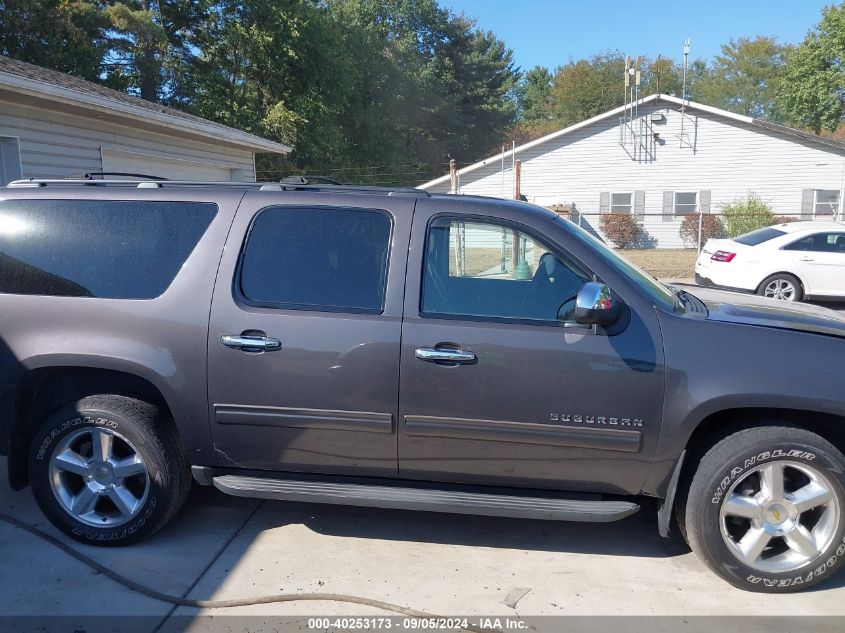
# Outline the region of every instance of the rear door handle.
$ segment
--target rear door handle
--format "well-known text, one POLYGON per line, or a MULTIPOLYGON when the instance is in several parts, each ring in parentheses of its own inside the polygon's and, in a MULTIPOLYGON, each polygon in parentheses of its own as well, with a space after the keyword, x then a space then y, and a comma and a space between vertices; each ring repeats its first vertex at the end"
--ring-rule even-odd
POLYGON ((249 335, 223 335, 221 338, 221 344, 228 347, 245 351, 271 351, 281 349, 281 341, 277 339, 265 336, 249 335))
POLYGON ((809 256, 804 256, 800 258, 800 261, 809 262, 815 261, 814 260, 814 258, 809 256))
POLYGON ((446 362, 462 364, 472 364, 477 362, 477 356, 472 352, 454 349, 436 348, 415 348, 415 354, 416 358, 429 362, 446 362))

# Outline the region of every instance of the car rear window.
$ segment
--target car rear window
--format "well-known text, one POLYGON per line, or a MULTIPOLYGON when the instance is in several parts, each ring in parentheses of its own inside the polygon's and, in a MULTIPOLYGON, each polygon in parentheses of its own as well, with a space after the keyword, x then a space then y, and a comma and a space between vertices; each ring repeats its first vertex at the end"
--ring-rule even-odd
POLYGON ((733 238, 733 241, 750 246, 754 246, 786 234, 784 231, 771 227, 765 227, 733 238))
POLYGON ((259 212, 252 224, 242 256, 240 286, 243 297, 252 304, 268 307, 322 311, 378 313, 383 310, 392 226, 392 220, 385 211, 367 209, 326 207, 270 207, 259 212))
POLYGON ((217 206, 211 203, 179 202, 77 200, 0 200, 0 293, 108 298, 113 299, 152 299, 162 294, 170 285, 217 213, 217 206))

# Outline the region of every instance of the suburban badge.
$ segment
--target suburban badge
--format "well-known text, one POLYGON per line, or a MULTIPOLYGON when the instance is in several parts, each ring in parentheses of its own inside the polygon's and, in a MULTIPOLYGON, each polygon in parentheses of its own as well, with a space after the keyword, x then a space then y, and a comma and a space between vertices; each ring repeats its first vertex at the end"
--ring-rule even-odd
POLYGON ((551 422, 569 423, 602 426, 637 427, 643 427, 644 421, 639 418, 600 416, 576 414, 551 413, 549 418, 551 422))

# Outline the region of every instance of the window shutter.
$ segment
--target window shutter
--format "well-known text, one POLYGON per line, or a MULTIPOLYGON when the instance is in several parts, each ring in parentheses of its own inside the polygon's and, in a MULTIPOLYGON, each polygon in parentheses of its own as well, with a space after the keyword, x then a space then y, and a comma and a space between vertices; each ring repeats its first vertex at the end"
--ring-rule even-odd
POLYGON ((703 190, 699 192, 699 202, 698 209, 699 213, 704 214, 709 214, 711 206, 711 190, 703 190))
POLYGON ((645 191, 639 190, 634 192, 634 200, 633 209, 635 217, 637 221, 641 221, 644 219, 645 207, 645 191))
POLYGON ((663 221, 670 220, 674 217, 674 191, 663 191, 663 221))
POLYGON ((610 212, 610 192, 600 192, 599 213, 602 214, 606 214, 610 212))
POLYGON ((802 189, 801 214, 801 220, 811 220, 813 216, 814 198, 815 198, 813 189, 802 189))

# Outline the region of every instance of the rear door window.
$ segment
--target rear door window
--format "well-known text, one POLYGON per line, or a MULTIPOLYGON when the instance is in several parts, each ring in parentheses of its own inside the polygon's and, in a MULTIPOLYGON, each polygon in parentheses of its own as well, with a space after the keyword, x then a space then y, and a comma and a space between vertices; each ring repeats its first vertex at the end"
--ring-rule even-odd
POLYGON ((786 246, 785 250, 816 252, 845 253, 845 234, 837 233, 817 233, 800 239, 786 246))
POLYGON ((259 212, 252 225, 243 251, 240 276, 240 291, 246 301, 259 306, 322 311, 379 313, 383 310, 392 228, 392 218, 384 211, 367 209, 322 207, 271 207, 259 212))
POLYGON ((79 200, 0 200, 0 292, 31 295, 71 296, 122 299, 152 299, 162 294, 170 285, 217 213, 217 206, 211 203, 181 202, 79 200))

